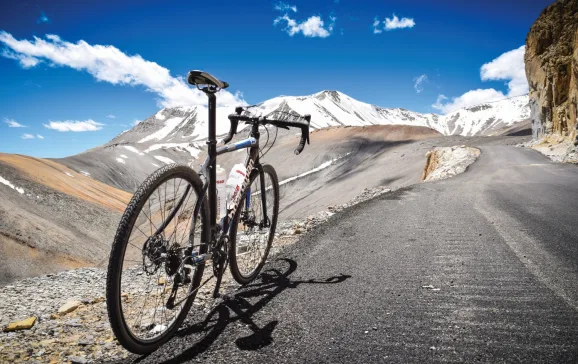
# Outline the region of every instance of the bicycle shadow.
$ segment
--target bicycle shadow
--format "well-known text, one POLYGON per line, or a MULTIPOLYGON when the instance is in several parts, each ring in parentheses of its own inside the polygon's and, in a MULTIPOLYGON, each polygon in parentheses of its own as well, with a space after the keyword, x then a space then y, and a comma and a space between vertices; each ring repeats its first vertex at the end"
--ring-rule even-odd
MULTIPOLYGON (((248 336, 242 337, 235 340, 236 346, 241 350, 257 350, 267 346, 273 342, 272 334, 278 324, 276 319, 261 327, 254 322, 252 317, 278 295, 288 289, 293 289, 303 284, 335 284, 343 282, 352 276, 342 274, 324 279, 293 280, 289 277, 297 268, 297 264, 294 260, 284 258, 276 260, 276 263, 285 263, 289 265, 285 271, 273 266, 259 275, 258 282, 247 285, 234 295, 232 299, 225 300, 208 313, 204 321, 182 328, 175 336, 182 338, 194 335, 203 335, 202 339, 189 348, 170 359, 163 361, 163 363, 181 363, 191 360, 205 352, 217 339, 230 323, 241 322, 254 333, 248 336), (251 304, 253 299, 259 300, 251 304)), ((146 357, 141 357, 137 362, 146 357)))

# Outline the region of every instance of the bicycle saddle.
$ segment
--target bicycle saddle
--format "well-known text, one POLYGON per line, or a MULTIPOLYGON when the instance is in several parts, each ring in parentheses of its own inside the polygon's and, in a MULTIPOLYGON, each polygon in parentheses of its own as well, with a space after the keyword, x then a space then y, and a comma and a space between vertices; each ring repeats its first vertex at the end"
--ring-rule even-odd
POLYGON ((221 81, 215 77, 206 72, 201 71, 197 70, 191 70, 188 74, 187 80, 189 84, 194 85, 206 85, 215 86, 221 89, 226 89, 229 85, 227 82, 221 81))

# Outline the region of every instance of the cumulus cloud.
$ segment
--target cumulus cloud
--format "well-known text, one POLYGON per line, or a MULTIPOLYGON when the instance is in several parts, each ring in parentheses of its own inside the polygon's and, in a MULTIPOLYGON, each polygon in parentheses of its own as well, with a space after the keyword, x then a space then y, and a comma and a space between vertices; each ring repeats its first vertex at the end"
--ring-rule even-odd
POLYGON ((424 89, 423 84, 428 82, 428 78, 426 74, 424 74, 414 78, 414 88, 416 91, 416 93, 421 93, 424 89))
POLYGON ((76 132, 97 131, 102 129, 105 124, 99 123, 91 119, 84 121, 72 121, 68 120, 66 121, 51 121, 47 124, 43 124, 46 128, 54 130, 61 132, 76 132))
POLYGON ((15 120, 14 119, 4 118, 4 121, 2 121, 8 125, 8 127, 15 128, 22 128, 26 127, 26 126, 19 123, 15 120))
POLYGON ((42 140, 43 139, 45 138, 41 135, 39 134, 36 135, 37 138, 42 140))
POLYGON ((34 135, 30 134, 24 134, 20 137, 23 139, 34 139, 35 137, 34 135))
POLYGON ((289 10, 295 12, 297 12, 297 7, 294 5, 290 5, 286 3, 282 2, 277 2, 279 3, 275 4, 275 10, 284 11, 284 12, 289 10))
POLYGON ((490 62, 485 64, 481 68, 481 78, 483 81, 494 80, 506 80, 508 81, 509 96, 517 96, 528 93, 528 84, 525 71, 524 55, 525 53, 525 46, 520 47, 501 55, 497 58, 490 62))
POLYGON ((407 28, 412 28, 415 26, 415 22, 413 18, 408 18, 404 17, 400 19, 394 13, 392 18, 387 18, 382 22, 376 17, 373 23, 373 30, 374 34, 379 34, 383 32, 383 30, 389 31, 391 30, 407 28))
POLYGON ((290 17, 286 14, 280 17, 279 17, 274 20, 274 26, 284 21, 288 24, 283 30, 287 32, 291 36, 301 33, 306 37, 316 37, 325 38, 331 35, 337 17, 331 16, 329 18, 331 22, 326 27, 324 22, 320 16, 312 16, 300 23, 290 17))
POLYGON ((432 107, 444 113, 448 113, 459 109, 473 106, 479 104, 500 100, 509 97, 519 96, 528 93, 528 84, 525 72, 524 56, 525 50, 525 46, 520 47, 505 53, 488 63, 482 65, 480 72, 481 81, 507 81, 508 90, 507 94, 493 88, 487 89, 478 89, 469 91, 458 97, 449 98, 443 95, 439 95, 432 107))
MULTIPOLYGON (((6 47, 1 55, 7 58, 17 60, 23 68, 30 68, 44 62, 53 67, 63 66, 90 73, 96 80, 118 85, 142 86, 148 91, 158 95, 158 105, 164 107, 172 107, 188 105, 206 105, 207 97, 199 90, 189 87, 183 77, 172 77, 170 71, 154 62, 145 60, 139 55, 128 55, 111 45, 92 45, 82 40, 76 43, 66 42, 56 35, 46 35, 45 39, 36 37, 31 40, 17 40, 11 34, 0 30, 0 42, 6 47)), ((235 95, 226 91, 220 91, 217 99, 220 105, 237 105, 246 103, 235 95)))

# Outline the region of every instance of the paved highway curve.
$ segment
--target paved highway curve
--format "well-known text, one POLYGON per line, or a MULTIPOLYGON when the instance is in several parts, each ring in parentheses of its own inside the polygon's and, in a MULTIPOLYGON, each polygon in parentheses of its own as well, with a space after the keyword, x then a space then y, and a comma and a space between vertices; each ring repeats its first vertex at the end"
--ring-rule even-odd
POLYGON ((176 338, 146 358, 129 357, 129 361, 148 362, 313 363, 545 362, 553 363, 578 362, 578 170, 576 166, 551 163, 535 151, 509 146, 485 146, 479 159, 466 173, 445 181, 420 184, 394 192, 339 214, 329 223, 308 235, 269 264, 257 282, 237 292, 236 299, 219 304, 206 319, 191 312, 189 321, 176 338))

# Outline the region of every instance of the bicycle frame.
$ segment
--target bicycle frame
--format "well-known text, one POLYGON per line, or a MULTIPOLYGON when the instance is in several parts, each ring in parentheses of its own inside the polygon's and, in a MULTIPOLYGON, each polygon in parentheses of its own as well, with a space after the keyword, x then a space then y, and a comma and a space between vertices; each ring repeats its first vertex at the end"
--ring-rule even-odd
MULTIPOLYGON (((208 244, 208 250, 199 263, 203 264, 211 258, 214 249, 224 237, 228 235, 230 228, 230 223, 233 219, 240 201, 244 196, 239 192, 229 204, 234 207, 217 224, 217 203, 216 174, 217 156, 223 154, 242 149, 250 149, 245 164, 247 172, 239 191, 244 191, 250 180, 250 175, 254 168, 260 172, 261 191, 265 191, 264 173, 259 161, 259 141, 260 135, 258 123, 253 122, 249 138, 217 148, 216 129, 216 98, 214 93, 205 91, 209 99, 209 110, 208 154, 198 174, 205 179, 203 184, 201 198, 197 201, 192 218, 193 228, 195 224, 195 220, 199 214, 204 199, 208 197, 209 211, 209 222, 206 228, 209 232, 209 236, 200 244, 208 244)), ((217 297, 225 264, 223 262, 221 270, 217 276, 217 281, 213 295, 217 297)), ((264 220, 268 222, 265 193, 261 193, 263 206, 264 220)), ((244 207, 249 208, 249 198, 244 207)))
MULTIPOLYGON (((220 147, 216 149, 216 155, 212 157, 208 155, 200 170, 199 175, 206 178, 202 189, 203 197, 208 195, 210 221, 214 225, 210 227, 214 231, 215 227, 219 226, 222 234, 227 234, 230 228, 229 224, 236 212, 237 207, 242 196, 239 194, 235 195, 235 199, 229 202, 233 207, 227 215, 221 218, 220 222, 216 224, 217 214, 217 208, 216 193, 212 199, 210 194, 212 181, 215 181, 214 186, 216 191, 216 171, 214 177, 212 172, 216 170, 216 156, 242 149, 250 149, 249 154, 245 161, 245 165, 247 172, 241 187, 240 191, 245 189, 250 179, 250 174, 254 167, 262 173, 259 161, 258 153, 259 149, 258 141, 258 137, 250 136, 250 137, 237 142, 233 144, 220 147)), ((203 200, 201 199, 198 207, 199 209, 203 200)), ((248 201, 245 206, 247 208, 250 206, 248 201)), ((251 135, 255 135, 254 130, 252 130, 251 135)), ((210 237, 215 239, 217 235, 210 237)))

